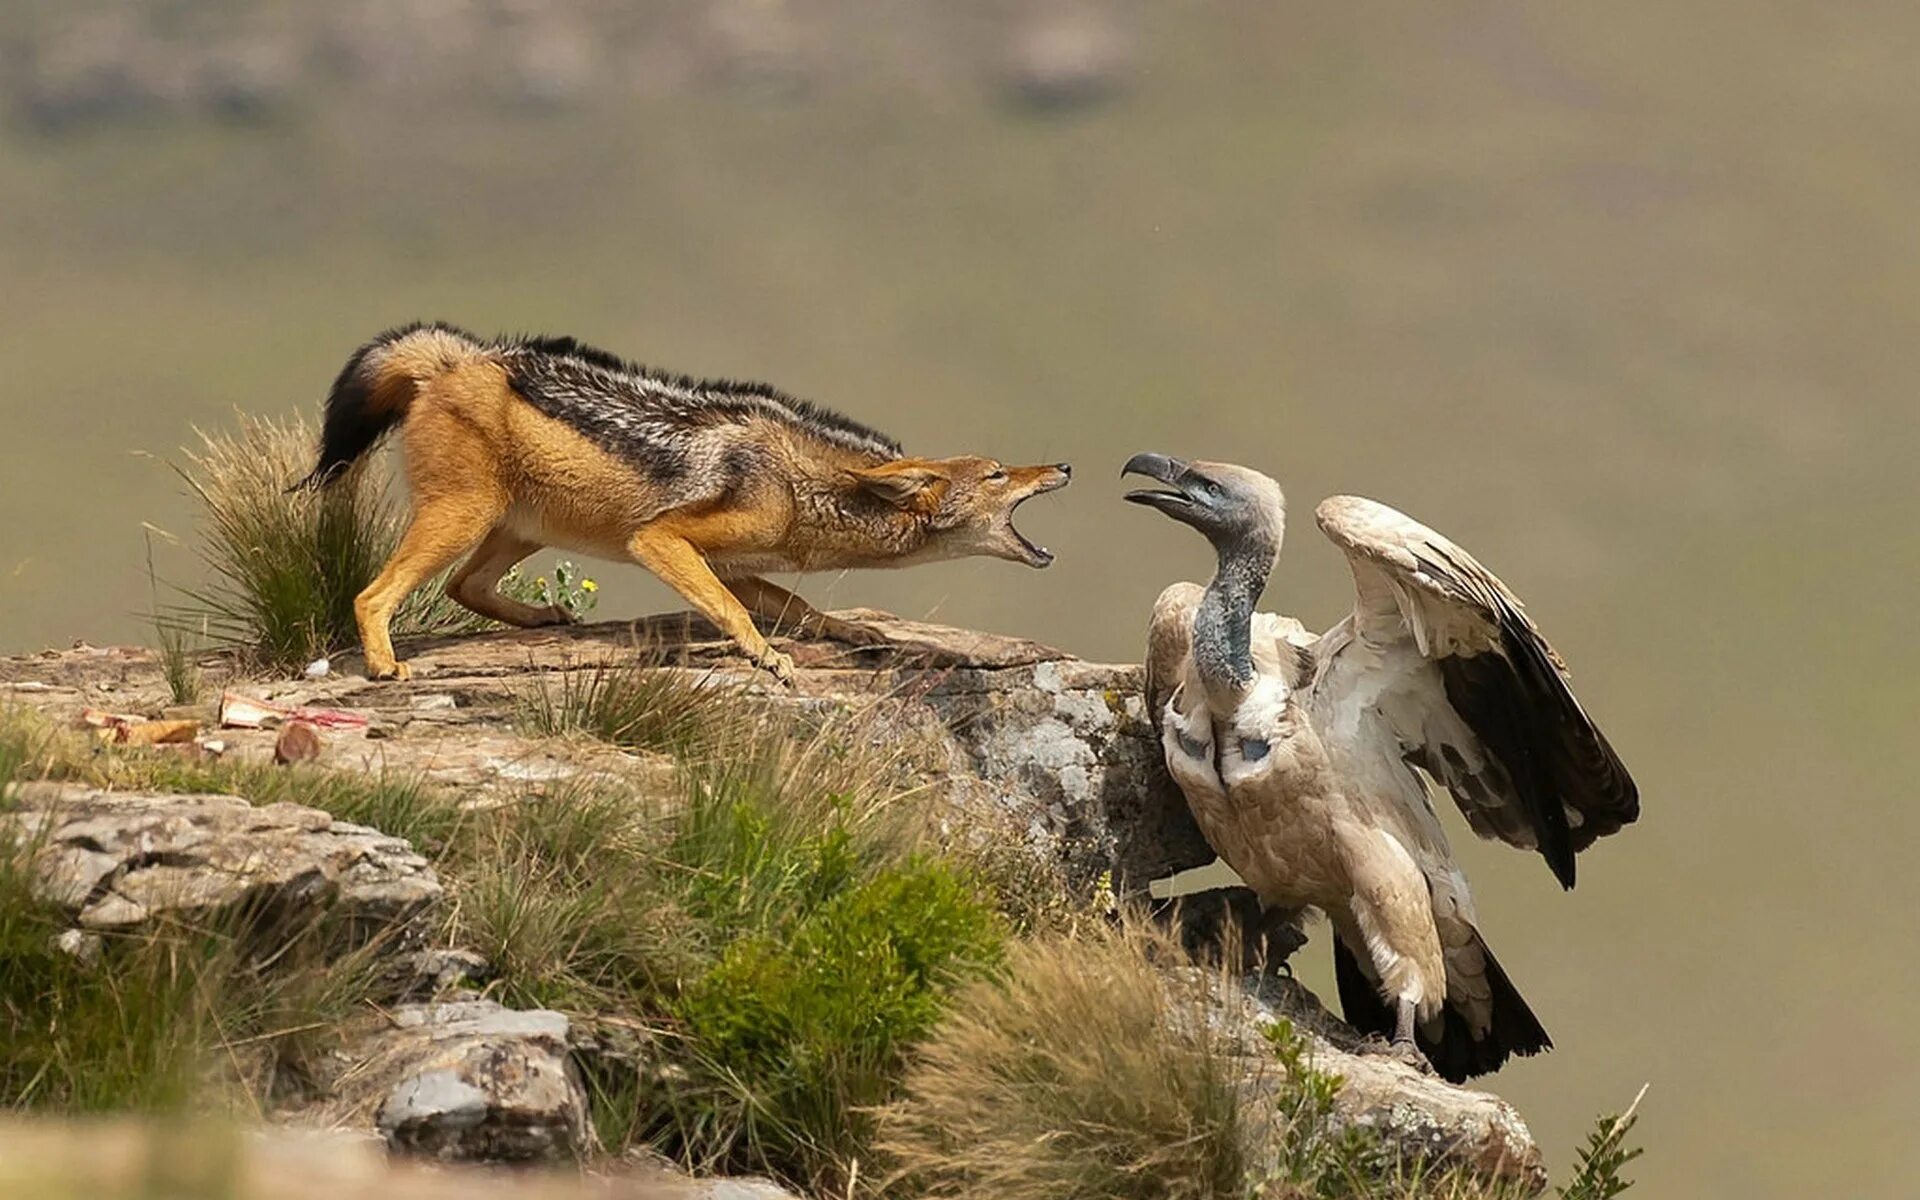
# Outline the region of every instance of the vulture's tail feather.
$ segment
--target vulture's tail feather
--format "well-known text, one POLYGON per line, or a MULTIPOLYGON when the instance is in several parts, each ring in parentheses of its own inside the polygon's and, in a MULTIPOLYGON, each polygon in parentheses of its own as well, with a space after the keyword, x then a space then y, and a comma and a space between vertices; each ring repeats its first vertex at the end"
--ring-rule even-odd
MULTIPOLYGON (((1492 991, 1492 1023, 1485 1036, 1475 1038, 1462 1011, 1450 1000, 1442 1013, 1442 1025, 1438 1039, 1429 1037, 1425 1030, 1416 1030, 1416 1043, 1442 1077, 1456 1084, 1498 1070, 1511 1055, 1527 1056, 1553 1048, 1551 1039, 1477 931, 1474 936, 1485 958, 1488 981, 1492 991)), ((1395 1013, 1344 941, 1334 938, 1337 984, 1345 1020, 1358 1031, 1388 1037, 1394 1032, 1395 1013)))

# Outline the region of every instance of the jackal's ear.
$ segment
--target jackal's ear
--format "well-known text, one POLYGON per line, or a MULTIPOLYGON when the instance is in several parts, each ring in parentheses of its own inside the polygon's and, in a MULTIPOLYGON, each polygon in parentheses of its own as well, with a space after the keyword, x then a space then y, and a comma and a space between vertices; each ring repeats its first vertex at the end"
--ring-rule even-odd
POLYGON ((859 487, 877 497, 902 508, 919 508, 934 498, 929 491, 946 478, 938 470, 906 462, 892 462, 869 468, 853 469, 850 473, 859 487))

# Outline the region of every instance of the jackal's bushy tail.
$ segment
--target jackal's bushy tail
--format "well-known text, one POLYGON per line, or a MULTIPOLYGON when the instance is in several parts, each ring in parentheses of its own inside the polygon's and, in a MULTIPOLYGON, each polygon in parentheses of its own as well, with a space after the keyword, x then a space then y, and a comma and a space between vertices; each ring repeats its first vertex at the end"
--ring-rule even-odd
POLYGON ((454 327, 437 323, 419 323, 385 331, 355 351, 336 378, 326 401, 318 464, 292 490, 325 487, 376 445, 404 417, 419 385, 457 364, 485 351, 480 341, 454 327))

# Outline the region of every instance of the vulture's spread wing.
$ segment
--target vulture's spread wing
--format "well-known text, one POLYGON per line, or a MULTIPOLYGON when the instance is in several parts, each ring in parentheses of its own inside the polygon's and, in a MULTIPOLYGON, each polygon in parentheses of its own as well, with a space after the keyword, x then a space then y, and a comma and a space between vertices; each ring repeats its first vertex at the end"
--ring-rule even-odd
MULTIPOLYGON (((1574 854, 1638 818, 1637 785, 1570 691, 1565 667, 1504 584, 1452 541, 1389 507, 1360 497, 1341 496, 1326 500, 1315 513, 1320 528, 1348 555, 1358 593, 1353 615, 1322 639, 1315 701, 1350 714, 1349 728, 1372 729, 1384 720, 1403 755, 1448 788, 1476 833, 1540 852, 1565 887, 1574 885, 1574 854)), ((1395 746, 1357 748, 1391 753, 1395 746)))

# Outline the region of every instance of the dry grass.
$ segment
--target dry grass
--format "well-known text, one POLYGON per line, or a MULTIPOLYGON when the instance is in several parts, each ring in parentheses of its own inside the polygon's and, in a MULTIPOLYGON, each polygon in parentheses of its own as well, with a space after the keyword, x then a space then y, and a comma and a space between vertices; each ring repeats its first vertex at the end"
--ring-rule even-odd
MULTIPOLYGON (((1167 933, 1130 917, 1103 934, 1036 938, 1012 947, 1001 975, 972 984, 952 1001, 948 1016, 914 1055, 896 1100, 879 1110, 876 1144, 886 1169, 880 1195, 960 1200, 1524 1200, 1525 1189, 1453 1167, 1400 1159, 1371 1134, 1343 1127, 1333 1119, 1341 1079, 1314 1066, 1306 1038, 1285 1021, 1256 1023, 1252 1008, 1221 1001, 1238 993, 1237 980, 1193 967, 1167 933)), ((1620 1195, 1619 1169, 1635 1154, 1621 1145, 1631 1119, 1603 1119, 1563 1196, 1600 1198, 1620 1195)))
POLYGON ((929 1197, 999 1197, 1005 1200, 1220 1200, 1242 1196, 1253 1164, 1241 1087, 1246 1068, 1225 1032, 1203 1020, 1181 1019, 1199 1011, 1200 997, 1186 995, 1153 967, 1149 952, 1174 953, 1173 947, 1138 926, 1107 937, 1038 940, 1012 948, 1003 978, 974 984, 956 998, 951 1014, 917 1055, 903 1083, 903 1098, 881 1111, 879 1147, 892 1165, 892 1189, 929 1197))
POLYGON ((710 758, 719 750, 751 739, 764 718, 742 689, 717 675, 672 667, 663 655, 638 647, 623 656, 602 658, 585 664, 568 664, 556 674, 539 676, 519 700, 519 723, 530 732, 545 735, 583 734, 624 748, 664 753, 686 761, 710 758))
MULTIPOLYGON (((386 478, 372 465, 359 465, 322 491, 287 490, 310 469, 318 433, 303 416, 279 421, 242 415, 234 433, 201 433, 201 446, 174 467, 202 506, 201 555, 208 581, 185 592, 186 601, 166 618, 175 628, 204 629, 215 641, 242 649, 263 668, 287 670, 357 643, 353 598, 371 582, 394 548, 403 527, 403 514, 389 498, 386 478)), ((435 579, 405 600, 393 623, 396 634, 454 632, 481 627, 485 622, 447 598, 435 579)))

